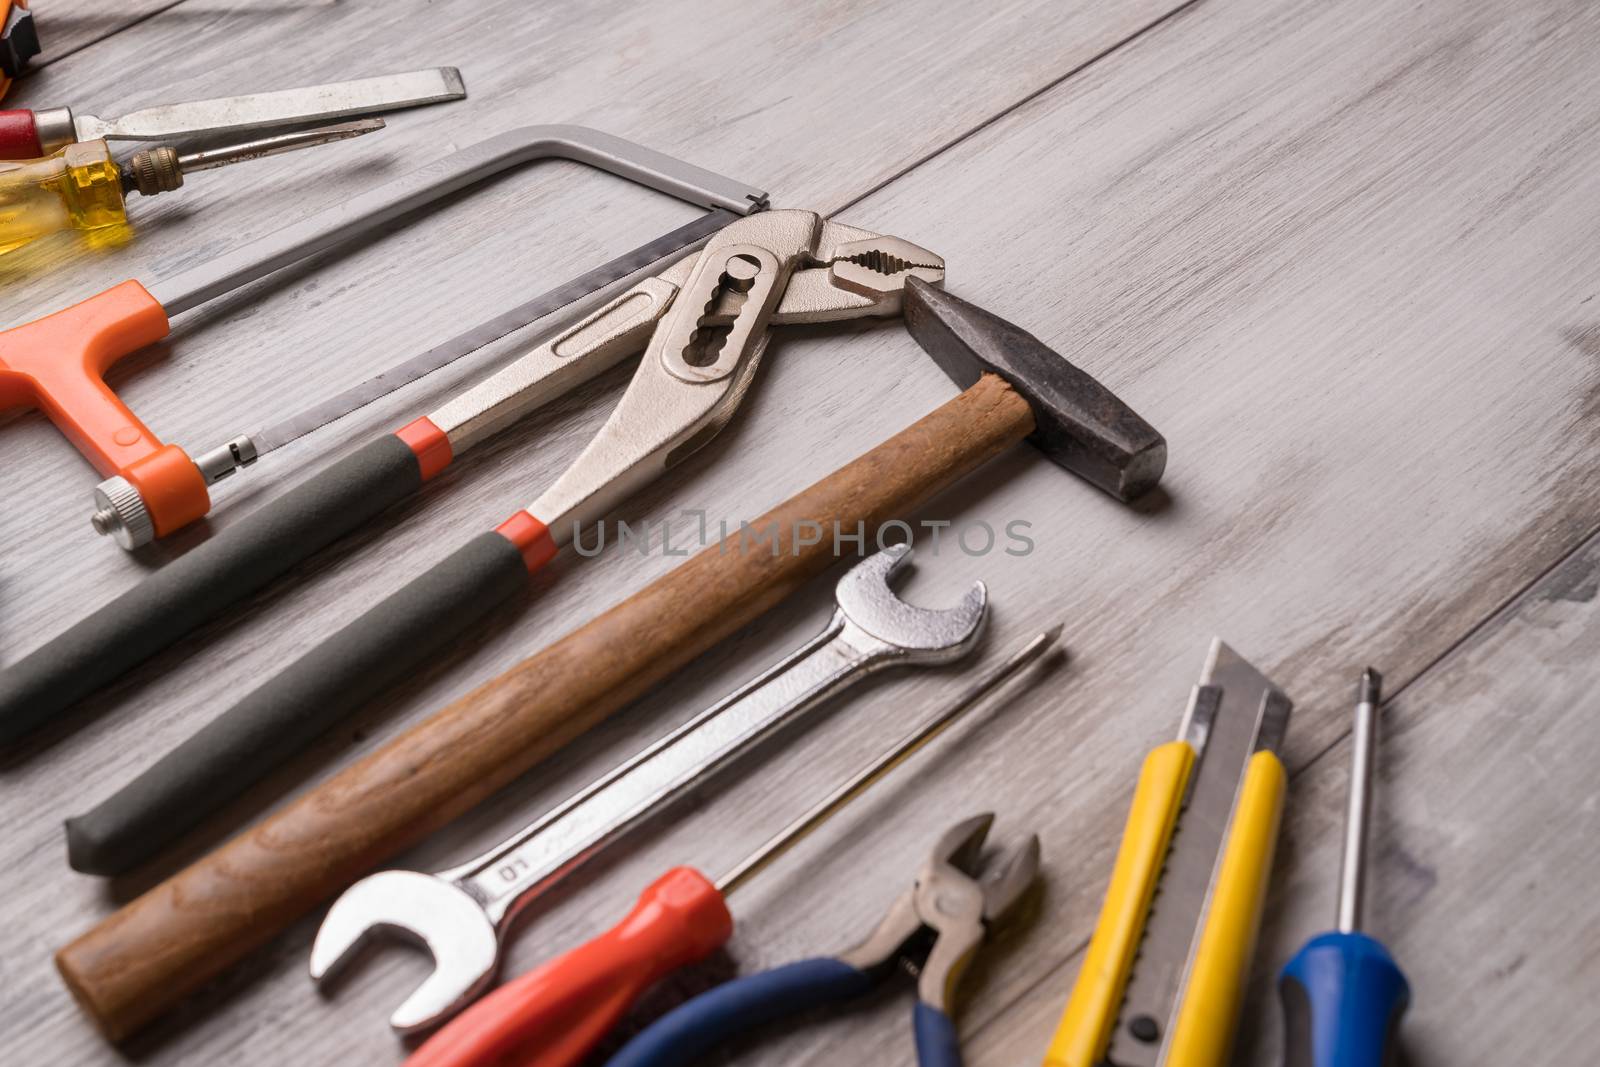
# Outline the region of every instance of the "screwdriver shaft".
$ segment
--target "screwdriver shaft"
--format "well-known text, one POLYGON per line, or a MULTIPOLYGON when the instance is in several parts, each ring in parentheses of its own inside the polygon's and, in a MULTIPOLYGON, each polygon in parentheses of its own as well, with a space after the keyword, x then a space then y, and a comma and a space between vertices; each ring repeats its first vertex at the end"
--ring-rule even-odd
POLYGON ((1410 1002, 1410 985, 1384 944, 1362 932, 1365 878, 1382 678, 1369 667, 1361 677, 1352 741, 1353 756, 1340 878, 1337 929, 1313 936, 1283 967, 1278 984, 1284 1022, 1284 1067, 1377 1067, 1398 1062, 1397 1037, 1400 1021, 1410 1002))
POLYGON ((1366 860, 1370 824, 1377 737, 1377 718, 1381 695, 1381 674, 1369 667, 1363 673, 1360 683, 1352 739, 1353 752, 1339 885, 1337 930, 1344 933, 1358 932, 1363 925, 1366 860))
POLYGON ((179 167, 185 173, 211 169, 242 161, 261 158, 359 136, 385 128, 385 120, 374 118, 353 121, 254 139, 211 149, 182 154, 178 158, 179 167))
POLYGON ((1001 664, 974 682, 949 705, 903 741, 815 805, 715 883, 724 898, 763 870, 838 811, 933 740, 990 691, 1035 660, 1055 644, 1063 628, 1059 624, 1037 636, 1001 664))

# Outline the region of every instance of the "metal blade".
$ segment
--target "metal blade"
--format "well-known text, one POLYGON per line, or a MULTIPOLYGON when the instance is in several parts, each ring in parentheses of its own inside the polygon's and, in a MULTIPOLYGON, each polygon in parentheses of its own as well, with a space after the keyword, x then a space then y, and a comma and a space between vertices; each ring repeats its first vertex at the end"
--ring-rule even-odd
MULTIPOLYGON (((382 118, 372 118, 271 135, 180 155, 177 160, 179 172, 184 175, 300 150, 361 136, 384 129, 386 124, 382 118)), ((136 158, 146 153, 136 153, 136 158)))
POLYGON ((1220 640, 1213 641, 1205 670, 1184 719, 1183 738, 1197 748, 1197 761, 1146 923, 1105 1060, 1115 1067, 1157 1067, 1161 1062, 1202 922, 1246 763, 1265 741, 1280 742, 1290 703, 1268 679, 1220 640))
POLYGON ((422 353, 261 432, 248 435, 258 456, 287 444, 449 364, 478 349, 599 290, 635 275, 657 269, 663 260, 701 242, 736 219, 735 214, 719 208, 462 333, 422 353))
POLYGON ((86 114, 72 120, 79 141, 101 138, 117 140, 166 140, 229 131, 323 121, 458 99, 467 95, 461 75, 455 67, 440 67, 409 72, 293 89, 148 107, 108 121, 86 114))

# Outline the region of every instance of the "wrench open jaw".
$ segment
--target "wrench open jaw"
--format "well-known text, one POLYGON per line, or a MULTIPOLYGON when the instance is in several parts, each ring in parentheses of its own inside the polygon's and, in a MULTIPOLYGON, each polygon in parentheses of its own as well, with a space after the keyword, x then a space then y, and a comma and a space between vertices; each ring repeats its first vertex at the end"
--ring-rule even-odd
POLYGON ((895 544, 884 549, 853 567, 837 585, 838 621, 851 625, 895 650, 894 654, 899 661, 913 660, 920 663, 949 663, 966 655, 980 638, 987 607, 987 589, 983 581, 975 582, 955 608, 934 610, 914 606, 895 594, 890 583, 908 564, 913 550, 906 544, 895 544))
POLYGON ((334 903, 313 942, 310 976, 320 983, 340 972, 377 933, 395 933, 432 951, 436 969, 390 1016, 391 1027, 404 1034, 416 1034, 446 1020, 485 990, 495 979, 502 947, 520 912, 608 844, 730 764, 736 758, 859 679, 890 666, 949 664, 977 647, 987 616, 987 590, 977 581, 954 607, 930 610, 902 602, 888 583, 907 563, 912 549, 903 544, 890 547, 853 566, 836 585, 836 610, 822 632, 775 666, 657 741, 489 851, 465 864, 434 874, 395 870, 379 872, 356 883, 334 903))
POLYGON ((389 1024, 402 1034, 414 1034, 461 1009, 492 977, 499 959, 499 935, 482 904, 457 884, 436 876, 407 870, 387 870, 361 880, 339 898, 322 923, 313 946, 309 973, 316 982, 333 981, 358 954, 360 948, 381 932, 416 942, 432 954, 434 969, 391 1015, 389 1024))

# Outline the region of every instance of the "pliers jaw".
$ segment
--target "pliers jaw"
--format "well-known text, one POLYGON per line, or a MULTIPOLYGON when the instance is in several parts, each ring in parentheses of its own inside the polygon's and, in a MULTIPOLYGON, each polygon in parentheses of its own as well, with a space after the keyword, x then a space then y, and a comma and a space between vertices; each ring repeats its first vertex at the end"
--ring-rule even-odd
POLYGON ((947 830, 922 865, 915 885, 901 895, 871 935, 839 958, 862 971, 881 976, 901 963, 918 974, 918 999, 941 1013, 949 1016, 954 993, 968 964, 990 929, 1006 921, 1040 875, 1040 845, 1035 835, 980 878, 982 848, 995 816, 986 813, 969 818, 947 830))
POLYGON ((900 314, 907 280, 913 276, 931 285, 942 285, 945 273, 943 257, 908 241, 829 221, 824 223, 823 230, 809 267, 794 273, 772 321, 781 324, 818 323, 865 317, 893 317, 900 314))
MULTIPOLYGON (((749 388, 767 346, 771 325, 898 315, 906 281, 914 276, 935 285, 943 280, 943 259, 909 242, 834 223, 807 211, 769 211, 739 219, 714 235, 700 252, 674 265, 654 280, 674 287, 670 304, 661 308, 639 369, 609 420, 565 474, 526 510, 548 528, 557 545, 569 542, 578 527, 605 516, 619 500, 710 441, 731 418, 749 388)), ((600 317, 622 309, 635 294, 630 291, 615 301, 600 317)))

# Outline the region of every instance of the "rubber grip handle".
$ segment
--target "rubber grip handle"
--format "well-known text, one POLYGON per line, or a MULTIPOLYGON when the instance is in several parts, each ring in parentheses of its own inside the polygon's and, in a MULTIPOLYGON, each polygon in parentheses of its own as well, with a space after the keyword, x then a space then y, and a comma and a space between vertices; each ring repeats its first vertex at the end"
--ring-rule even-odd
POLYGON ((724 984, 686 1002, 650 1024, 609 1060, 606 1067, 683 1067, 707 1062, 710 1053, 725 1041, 750 1030, 821 1005, 862 995, 872 987, 869 975, 833 957, 804 960, 724 984))
POLYGON ((525 585, 528 574, 521 551, 503 536, 492 531, 481 535, 326 640, 197 732, 118 792, 85 815, 66 821, 69 862, 74 869, 91 874, 118 875, 152 858, 218 808, 236 798, 365 701, 446 644, 499 603, 525 585))
POLYGON ((239 521, 71 627, 0 673, 0 744, 12 742, 225 611, 339 537, 360 526, 420 487, 422 479, 416 455, 395 435, 387 433, 239 521))
POLYGON ((1285 1067, 1391 1067, 1398 1062, 1398 1025, 1410 1001, 1409 983, 1383 944, 1364 934, 1329 932, 1312 939, 1285 965, 1278 982, 1285 1023, 1285 1067))
POLYGON ((37 159, 45 154, 39 139, 34 111, 27 109, 0 109, 0 159, 21 161, 37 159))
POLYGON ((489 1064, 515 1063, 520 1067, 576 1067, 621 1018, 641 993, 672 971, 705 958, 731 936, 734 922, 721 893, 704 876, 689 867, 674 868, 648 887, 625 919, 607 932, 503 986, 468 1009, 433 1036, 406 1061, 407 1067, 485 1067, 489 1064))
POLYGON ((962 1061, 958 1036, 952 1019, 945 1013, 919 1000, 914 1007, 913 1024, 919 1067, 961 1067, 962 1061))

